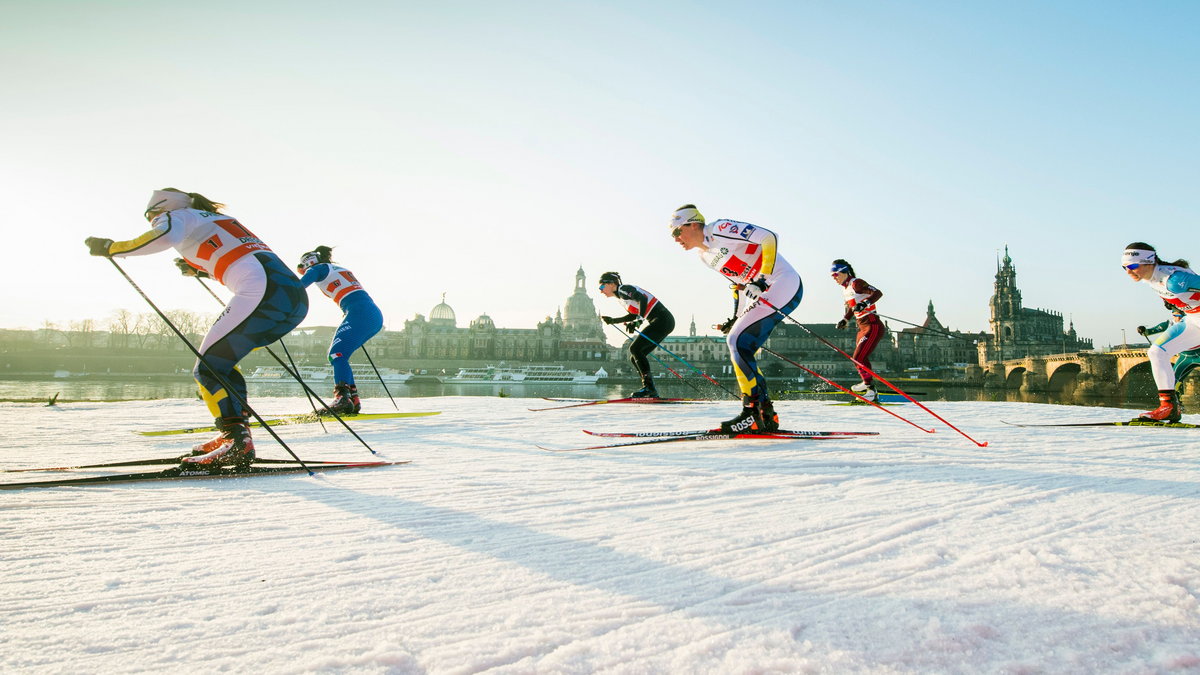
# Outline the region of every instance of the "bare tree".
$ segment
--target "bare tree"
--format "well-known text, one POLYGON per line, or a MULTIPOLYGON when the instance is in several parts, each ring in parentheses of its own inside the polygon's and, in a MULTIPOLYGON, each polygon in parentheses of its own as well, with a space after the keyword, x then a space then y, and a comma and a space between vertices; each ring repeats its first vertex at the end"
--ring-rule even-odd
POLYGON ((68 322, 69 330, 64 332, 67 342, 67 346, 71 348, 89 348, 93 345, 95 337, 94 320, 89 318, 68 322))
POLYGON ((128 348, 130 340, 130 336, 133 334, 136 323, 136 318, 134 314, 128 310, 124 309, 118 309, 113 312, 108 321, 107 326, 111 336, 110 346, 120 348, 128 348))

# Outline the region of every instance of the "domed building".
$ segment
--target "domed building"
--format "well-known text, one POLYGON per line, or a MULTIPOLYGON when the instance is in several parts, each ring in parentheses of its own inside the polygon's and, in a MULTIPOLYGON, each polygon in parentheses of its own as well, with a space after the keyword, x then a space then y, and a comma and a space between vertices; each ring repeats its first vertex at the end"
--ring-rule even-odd
POLYGON ((456 316, 454 311, 445 301, 445 293, 443 293, 441 302, 430 311, 429 322, 431 327, 452 329, 456 327, 456 316))
POLYGON ((457 326, 455 313, 443 294, 442 301, 430 310, 428 317, 418 314, 412 319, 405 321, 403 331, 383 333, 374 341, 389 358, 475 361, 490 363, 501 361, 559 363, 586 361, 606 361, 615 358, 616 350, 605 343, 602 326, 593 301, 587 294, 585 273, 581 267, 577 272, 574 291, 565 304, 565 312, 556 309, 554 319, 548 316, 534 328, 519 329, 498 328, 490 316, 483 314, 470 321, 465 329, 457 326))
POLYGON ((603 327, 592 299, 587 293, 586 286, 586 275, 581 266, 576 273, 575 287, 572 295, 567 299, 563 319, 564 337, 570 339, 604 341, 603 327))

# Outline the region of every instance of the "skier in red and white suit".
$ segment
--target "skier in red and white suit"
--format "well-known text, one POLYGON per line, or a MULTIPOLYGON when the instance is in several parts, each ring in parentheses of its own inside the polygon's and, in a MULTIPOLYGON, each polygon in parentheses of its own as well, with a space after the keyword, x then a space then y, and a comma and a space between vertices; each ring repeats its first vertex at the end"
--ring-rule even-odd
POLYGON ((838 259, 832 262, 831 275, 835 282, 842 286, 846 309, 842 319, 836 325, 836 329, 843 330, 848 326, 850 319, 854 318, 857 324, 857 336, 852 356, 860 365, 856 367, 862 381, 850 388, 868 401, 873 401, 877 395, 873 382, 869 357, 883 335, 883 325, 876 313, 876 302, 883 296, 882 292, 865 281, 856 277, 852 266, 845 259, 838 259))

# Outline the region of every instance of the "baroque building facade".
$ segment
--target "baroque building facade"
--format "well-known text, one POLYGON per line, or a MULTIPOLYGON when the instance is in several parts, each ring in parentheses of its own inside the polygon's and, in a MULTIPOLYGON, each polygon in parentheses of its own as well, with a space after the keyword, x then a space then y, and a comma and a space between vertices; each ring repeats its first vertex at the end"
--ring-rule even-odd
POLYGON ((616 350, 604 342, 603 328, 592 299, 586 293, 586 273, 581 267, 576 274, 574 289, 562 309, 556 310, 554 318, 548 316, 534 328, 501 328, 485 313, 470 321, 465 327, 459 327, 455 311, 443 298, 430 312, 428 318, 419 314, 404 322, 403 330, 383 332, 371 342, 390 360, 551 362, 611 361, 616 350))
POLYGON ((1093 350, 1093 340, 1078 336, 1072 322, 1065 331, 1062 313, 1049 310, 1023 307, 1021 293, 1016 283, 1016 271, 1006 245, 1003 259, 998 261, 993 294, 989 302, 991 335, 978 344, 978 361, 980 365, 1009 359, 1093 350))
POLYGON ((932 300, 927 304, 927 315, 922 325, 904 329, 896 334, 896 346, 897 358, 904 368, 936 370, 944 368, 957 369, 976 364, 979 357, 978 345, 989 340, 991 336, 985 332, 973 333, 953 330, 943 325, 937 317, 932 300))

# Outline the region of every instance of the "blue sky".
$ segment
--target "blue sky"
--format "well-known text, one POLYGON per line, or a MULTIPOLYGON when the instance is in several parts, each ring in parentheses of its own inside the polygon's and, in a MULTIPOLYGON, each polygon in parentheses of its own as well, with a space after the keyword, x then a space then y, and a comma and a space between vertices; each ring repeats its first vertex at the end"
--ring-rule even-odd
MULTIPOLYGON (((806 3, 615 2, 253 3, 50 2, 0 5, 0 189, 16 255, 7 268, 20 290, 8 294, 0 327, 32 327, 145 306, 109 265, 86 255, 86 235, 131 238, 146 228, 140 216, 151 190, 169 185, 217 199, 291 263, 318 243, 335 246, 335 258, 358 273, 395 329, 447 296, 462 324, 485 312, 503 327, 528 327, 563 305, 581 265, 601 311, 620 313, 592 288, 599 273, 611 269, 657 294, 685 326, 693 315, 703 330, 730 311, 724 281, 670 241, 665 224, 674 207, 692 201, 708 216, 750 221, 777 231, 781 250, 805 278, 806 296, 795 318, 812 323, 836 321, 841 296, 827 274, 830 259, 844 257, 885 293, 882 313, 920 323, 931 299, 944 323, 965 330, 986 330, 997 251, 1009 245, 1026 305, 1061 311, 1099 345, 1120 342, 1122 330, 1163 318, 1151 290, 1127 281, 1118 266, 1120 251, 1131 240, 1149 240, 1167 257, 1200 257, 1197 140, 1200 6, 1193 3, 870 2, 806 3)), ((177 275, 166 254, 129 261, 126 267, 163 308, 215 309, 201 288, 177 275)), ((341 314, 315 294, 308 325, 334 325, 341 314)))

